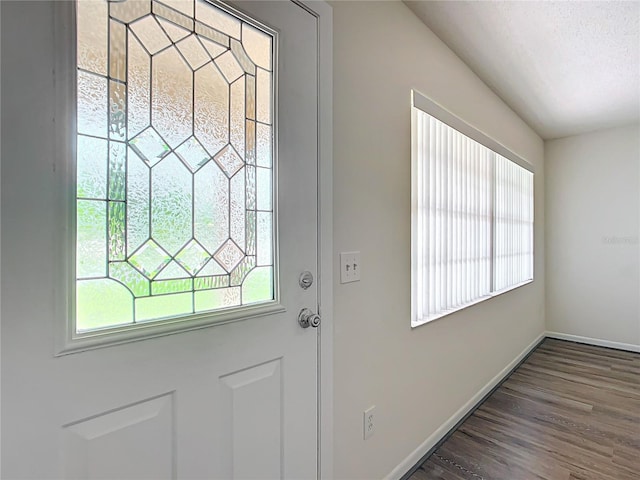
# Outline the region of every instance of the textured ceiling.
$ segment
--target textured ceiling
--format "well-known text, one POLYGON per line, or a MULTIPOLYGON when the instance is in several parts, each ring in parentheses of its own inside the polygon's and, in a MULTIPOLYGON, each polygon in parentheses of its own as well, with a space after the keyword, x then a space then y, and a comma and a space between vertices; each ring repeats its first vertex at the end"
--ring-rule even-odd
POLYGON ((557 138, 640 121, 640 1, 405 1, 410 9, 500 97, 544 139, 557 138))

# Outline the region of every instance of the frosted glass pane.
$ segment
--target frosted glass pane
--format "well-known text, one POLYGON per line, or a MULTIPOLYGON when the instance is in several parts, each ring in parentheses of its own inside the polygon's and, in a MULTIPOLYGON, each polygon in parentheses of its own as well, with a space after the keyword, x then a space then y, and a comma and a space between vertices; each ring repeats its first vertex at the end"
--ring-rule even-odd
POLYGON ((224 47, 229 47, 229 37, 226 35, 200 22, 195 22, 195 30, 198 35, 206 38, 224 47))
POLYGON ((273 300, 274 296, 273 289, 273 271, 272 267, 259 267, 252 270, 245 279, 242 286, 242 296, 243 304, 248 304, 273 300))
POLYGON ((272 37, 261 31, 247 24, 243 24, 242 29, 242 40, 244 48, 252 61, 258 66, 268 70, 272 70, 272 37))
POLYGON ((227 81, 227 82, 232 83, 237 79, 243 74, 243 70, 236 59, 234 55, 229 51, 226 52, 215 59, 215 63, 223 74, 227 81))
POLYGON ((256 67, 252 60, 250 59, 242 45, 242 43, 234 39, 231 39, 231 50, 234 56, 242 68, 245 72, 251 75, 256 75, 256 67))
POLYGON ((229 275, 220 275, 218 276, 212 276, 197 278, 194 279, 194 289, 199 290, 205 290, 221 288, 229 286, 229 275))
POLYGON ((132 265, 147 278, 152 279, 168 264, 171 259, 168 253, 160 247, 157 243, 152 240, 149 240, 129 258, 129 263, 132 265))
POLYGON ((250 271, 255 267, 256 263, 256 258, 253 256, 247 256, 238 264, 231 274, 230 278, 230 282, 231 286, 237 286, 242 284, 245 278, 250 271))
POLYGON ((229 240, 215 253, 214 257, 218 264, 224 268, 226 272, 231 272, 243 258, 243 252, 233 241, 229 240))
POLYGON ((155 280, 179 279, 186 278, 190 276, 185 269, 181 267, 179 263, 174 260, 168 263, 160 272, 155 278, 155 280))
POLYGON ((255 120, 256 116, 256 81, 255 76, 246 75, 246 115, 248 119, 255 120))
POLYGON ((128 90, 127 106, 128 124, 128 134, 130 138, 138 134, 150 125, 150 57, 133 35, 129 33, 128 40, 128 82, 127 86, 128 90))
POLYGON ((235 287, 231 288, 222 288, 213 290, 195 291, 195 310, 198 312, 231 307, 240 305, 240 296, 241 292, 239 287, 235 287))
POLYGON ((192 312, 192 293, 178 293, 180 294, 162 295, 135 299, 135 307, 136 321, 142 321, 187 314, 192 312))
POLYGON ((204 37, 205 36, 197 35, 202 44, 209 54, 210 58, 214 59, 224 53, 228 48, 212 41, 204 37))
POLYGON ((246 163, 251 165, 255 165, 256 149, 256 123, 251 120, 247 120, 245 134, 246 132, 245 147, 245 159, 246 163))
POLYGON ((190 31, 169 21, 159 17, 157 19, 162 28, 167 34, 171 39, 172 41, 177 42, 190 34, 190 31))
POLYGON ((196 19, 201 22, 226 34, 234 37, 240 40, 241 26, 241 21, 218 8, 203 0, 196 0, 196 19))
POLYGON ((151 287, 152 295, 167 294, 174 293, 187 292, 193 290, 193 280, 190 278, 188 279, 165 280, 153 281, 151 283, 151 287))
POLYGON ((124 141, 126 136, 126 86, 121 83, 111 81, 109 87, 110 87, 109 116, 109 130, 110 138, 115 140, 124 141))
POLYGON ((248 166, 245 168, 246 172, 246 206, 247 210, 254 210, 257 208, 256 199, 256 168, 252 166, 248 166))
POLYGON ((230 90, 231 97, 230 126, 230 142, 242 160, 245 158, 245 85, 244 78, 241 77, 231 85, 230 90))
POLYGON ((212 259, 199 271, 197 275, 198 277, 217 276, 223 276, 228 277, 224 269, 220 266, 218 262, 212 259))
POLYGON ((248 210, 246 213, 246 251, 247 255, 256 255, 256 212, 248 210))
POLYGON ((176 154, 191 171, 196 171, 211 159, 205 149, 195 137, 191 137, 176 149, 176 154))
POLYGON ((257 110, 256 119, 260 122, 267 124, 271 124, 271 101, 272 99, 271 74, 264 70, 258 68, 257 77, 257 90, 256 94, 257 110))
POLYGON ((127 262, 111 262, 109 265, 109 276, 114 279, 125 285, 134 296, 148 296, 150 293, 148 279, 127 262))
POLYGON ((123 81, 126 81, 126 27, 121 23, 114 21, 109 21, 109 54, 110 62, 109 77, 123 81))
POLYGON ((109 149, 109 199, 116 200, 125 200, 126 178, 126 148, 124 143, 116 142, 111 141, 109 149))
POLYGON ((210 57, 202 45, 197 39, 195 35, 191 35, 178 43, 177 42, 177 47, 185 58, 193 70, 197 69, 209 61, 210 61, 210 57))
POLYGON ((171 43, 171 41, 161 28, 156 19, 152 16, 147 16, 131 24, 130 28, 134 33, 148 53, 152 55, 164 48, 168 47, 171 43))
POLYGON ((194 0, 160 0, 165 4, 175 9, 188 16, 193 16, 194 12, 194 0))
POLYGON ((270 126, 259 123, 256 125, 257 147, 256 155, 257 159, 257 165, 264 167, 272 167, 272 136, 271 132, 272 130, 270 126))
POLYGON ((78 5, 77 192, 76 267, 79 287, 77 331, 192 314, 195 308, 201 311, 242 305, 244 295, 252 302, 273 297, 273 270, 260 270, 256 264, 273 265, 273 149, 271 119, 273 113, 272 38, 216 5, 198 0, 126 0, 117 2, 83 1, 78 5), (101 288, 117 305, 99 307, 101 288), (271 275, 263 286, 256 283, 255 270, 271 275), (246 291, 244 285, 249 278, 254 285, 246 291))
POLYGON ((170 148, 161 136, 157 133, 153 127, 149 127, 135 137, 130 140, 129 144, 138 155, 142 159, 150 166, 153 166, 168 154, 170 150, 170 148))
POLYGON ((159 2, 154 0, 153 3, 153 12, 159 20, 161 17, 187 30, 192 31, 194 28, 193 14, 186 15, 180 11, 166 6, 159 2))
POLYGON ((175 48, 170 48, 155 56, 153 60, 152 121, 154 127, 160 136, 164 138, 171 147, 176 147, 190 136, 192 132, 192 108, 193 104, 192 89, 192 72, 188 65, 184 62, 175 48))
POLYGON ((151 223, 152 237, 158 243, 173 256, 188 242, 192 235, 192 176, 185 166, 174 154, 170 154, 152 169, 151 223))
POLYGON ((81 71, 78 71, 78 93, 77 124, 79 133, 106 138, 108 117, 107 112, 108 101, 107 86, 107 80, 102 77, 81 71))
POLYGON ((261 266, 267 265, 271 265, 273 260, 272 255, 272 214, 267 212, 257 212, 257 264, 261 266))
POLYGON ((125 202, 109 202, 108 209, 108 224, 109 246, 109 261, 120 260, 125 260, 125 202))
POLYGON ((107 141, 81 135, 78 135, 77 142, 77 196, 80 198, 87 198, 102 199, 106 198, 107 176, 107 141))
POLYGON ((242 167, 244 163, 233 147, 227 146, 214 157, 215 160, 225 174, 230 178, 234 176, 242 167))
POLYGON ((144 162, 129 148, 127 167, 127 182, 129 187, 127 193, 127 243, 128 253, 130 254, 140 246, 149 238, 150 230, 149 226, 150 204, 150 170, 144 162))
POLYGON ((272 170, 264 168, 257 168, 257 210, 271 210, 272 206, 272 170))
POLYGON ((107 75, 107 62, 108 52, 107 47, 108 41, 107 2, 89 1, 78 1, 76 11, 78 27, 77 30, 77 55, 78 67, 103 75, 107 75))
POLYGON ((106 248, 107 244, 106 225, 106 201, 77 200, 77 234, 76 267, 78 278, 97 277, 102 277, 106 275, 107 265, 107 255, 106 248))
MULTIPOLYGON (((150 12, 150 0, 126 0, 119 2, 108 2, 110 10, 110 16, 126 23, 129 23, 138 19, 150 12)), ((93 0, 89 0, 90 2, 97 3, 103 3, 93 0)))
POLYGON ((218 69, 213 64, 207 64, 195 73, 194 129, 196 136, 204 146, 211 154, 215 154, 228 143, 229 121, 229 109, 228 86, 218 69))
POLYGON ((230 229, 231 239, 243 250, 245 250, 245 182, 244 170, 240 170, 230 181, 230 229))
POLYGON ((195 240, 191 240, 178 254, 176 257, 176 261, 189 273, 193 275, 197 274, 198 272, 210 258, 210 256, 202 246, 195 240))
POLYGON ((82 332, 106 327, 131 323, 133 319, 133 300, 131 294, 126 287, 116 281, 108 279, 99 279, 95 280, 82 280, 77 282, 76 291, 76 331, 82 332))
POLYGON ((214 162, 210 162, 197 172, 194 183, 194 226, 195 238, 210 252, 215 252, 228 237, 228 229, 219 227, 228 225, 229 219, 229 181, 214 162))

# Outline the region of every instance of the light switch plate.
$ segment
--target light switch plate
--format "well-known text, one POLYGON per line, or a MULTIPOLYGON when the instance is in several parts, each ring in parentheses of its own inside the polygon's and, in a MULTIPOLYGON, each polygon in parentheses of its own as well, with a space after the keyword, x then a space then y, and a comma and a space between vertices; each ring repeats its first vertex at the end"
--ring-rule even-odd
POLYGON ((341 283, 347 283, 360 281, 361 276, 360 253, 359 251, 355 251, 351 252, 344 252, 340 253, 340 279, 341 283))
POLYGON ((375 404, 364 411, 363 418, 363 435, 365 440, 371 437, 375 432, 375 404))

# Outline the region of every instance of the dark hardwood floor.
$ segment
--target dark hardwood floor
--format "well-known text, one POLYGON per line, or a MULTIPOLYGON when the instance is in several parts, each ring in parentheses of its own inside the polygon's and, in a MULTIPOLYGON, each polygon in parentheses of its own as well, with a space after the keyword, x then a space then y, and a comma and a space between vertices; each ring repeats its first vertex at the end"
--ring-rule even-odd
POLYGON ((524 363, 434 452, 410 478, 410 480, 498 479, 513 480, 548 479, 553 480, 640 480, 640 354, 550 339, 546 339, 524 363))

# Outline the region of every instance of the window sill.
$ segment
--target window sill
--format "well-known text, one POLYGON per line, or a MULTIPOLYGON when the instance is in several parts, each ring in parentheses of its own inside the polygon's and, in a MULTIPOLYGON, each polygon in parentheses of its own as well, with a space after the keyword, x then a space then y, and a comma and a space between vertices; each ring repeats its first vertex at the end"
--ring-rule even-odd
POLYGON ((56 356, 60 356, 143 340, 205 328, 214 327, 254 318, 285 312, 286 308, 277 301, 271 301, 258 304, 239 307, 233 307, 215 312, 205 312, 163 320, 135 323, 81 333, 71 333, 71 321, 67 325, 69 333, 67 338, 59 338, 56 356))
POLYGON ((445 317, 483 302, 490 299, 519 288, 528 284, 533 283, 533 279, 530 279, 523 282, 495 292, 453 309, 450 309, 438 314, 419 319, 412 319, 411 328, 415 328, 445 317))

